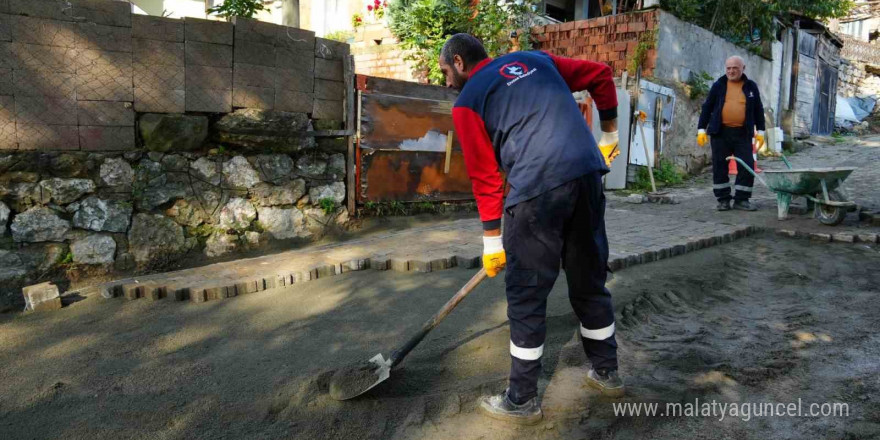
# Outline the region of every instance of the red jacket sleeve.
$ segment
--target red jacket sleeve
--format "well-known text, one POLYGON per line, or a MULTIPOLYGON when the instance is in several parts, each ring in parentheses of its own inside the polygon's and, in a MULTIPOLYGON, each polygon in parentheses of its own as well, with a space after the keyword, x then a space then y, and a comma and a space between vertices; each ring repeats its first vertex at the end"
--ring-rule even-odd
POLYGON ((557 56, 549 53, 561 75, 573 92, 587 90, 599 109, 600 120, 610 120, 617 118, 617 94, 612 71, 608 65, 586 60, 578 60, 557 56))
POLYGON ((457 136, 463 152, 467 171, 472 183, 472 187, 481 219, 486 230, 499 228, 503 205, 503 180, 500 173, 493 146, 486 131, 484 122, 480 116, 470 108, 464 107, 454 107, 452 113, 457 136))

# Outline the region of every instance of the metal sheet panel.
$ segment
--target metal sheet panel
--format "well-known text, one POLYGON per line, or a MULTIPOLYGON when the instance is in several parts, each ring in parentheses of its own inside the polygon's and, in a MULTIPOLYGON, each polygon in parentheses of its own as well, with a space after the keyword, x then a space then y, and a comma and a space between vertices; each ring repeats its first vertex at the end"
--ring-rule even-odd
POLYGON ((449 174, 444 173, 445 152, 397 150, 362 150, 360 159, 361 176, 359 197, 361 202, 371 201, 376 202, 401 201, 407 202, 420 201, 452 201, 473 199, 471 184, 466 171, 463 156, 459 150, 452 153, 449 174))
MULTIPOLYGON (((430 151, 441 152, 445 150, 447 132, 454 130, 451 112, 453 102, 363 92, 361 100, 360 140, 362 149, 401 149, 415 151, 430 151)), ((457 140, 453 146, 453 150, 460 150, 457 140)))

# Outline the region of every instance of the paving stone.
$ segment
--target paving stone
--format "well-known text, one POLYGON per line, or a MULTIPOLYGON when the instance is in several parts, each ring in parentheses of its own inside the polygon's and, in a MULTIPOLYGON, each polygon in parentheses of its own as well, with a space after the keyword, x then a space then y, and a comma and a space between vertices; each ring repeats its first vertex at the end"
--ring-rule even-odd
POLYGON ((313 269, 317 271, 317 279, 320 279, 335 276, 336 274, 335 267, 332 265, 322 265, 313 269))
POLYGON ((158 17, 135 14, 131 14, 132 36, 137 38, 177 42, 184 42, 184 23, 182 19, 177 19, 162 17, 158 17))
POLYGON ((190 300, 195 303, 203 303, 207 301, 207 295, 205 289, 201 288, 191 288, 190 291, 190 300))
POLYGON ((832 238, 830 234, 818 233, 811 233, 809 236, 812 240, 830 242, 832 238))
POLYGON ((851 234, 847 234, 843 233, 845 234, 833 234, 832 236, 832 240, 836 242, 846 242, 851 243, 855 242, 856 237, 851 234))
POLYGON ((156 301, 164 298, 167 296, 166 291, 166 286, 148 285, 144 287, 144 297, 149 300, 156 301))
POLYGON ((431 267, 430 262, 426 261, 418 260, 408 260, 408 269, 411 271, 425 273, 431 272, 431 267))
POLYGON ((233 24, 225 21, 209 20, 189 17, 185 17, 184 22, 185 40, 187 41, 211 43, 231 46, 233 44, 234 30, 233 24))
POLYGON ((450 258, 441 258, 435 259, 430 261, 429 266, 430 271, 436 271, 449 269, 455 266, 455 256, 450 258))
POLYGON ((794 231, 782 229, 776 231, 777 235, 779 235, 794 238, 797 236, 797 233, 794 231))
POLYGON ((237 291, 235 285, 226 285, 228 286, 223 286, 221 289, 221 293, 223 296, 224 294, 226 298, 231 298, 237 296, 237 291))
POLYGON ((386 258, 376 257, 371 257, 371 268, 375 270, 385 271, 390 269, 390 260, 386 258))
POLYGON ((276 277, 272 276, 263 279, 263 283, 266 291, 267 290, 273 289, 277 287, 277 281, 276 277))
POLYGON ((169 299, 177 302, 187 300, 189 297, 189 289, 184 287, 178 287, 168 287, 168 297, 169 299))
POLYGON ((226 299, 226 290, 220 287, 209 287, 204 289, 205 294, 208 301, 215 300, 226 299))
POLYGON ((135 300, 143 297, 143 284, 139 283, 129 283, 122 286, 123 293, 123 297, 129 300, 135 300))
POLYGON ((403 272, 408 272, 409 268, 408 261, 404 259, 394 258, 389 259, 389 269, 394 271, 403 272))
POLYGON ((859 234, 857 237, 859 242, 866 243, 877 243, 878 235, 876 234, 859 234))
POLYGON ((59 289, 54 283, 48 282, 38 284, 25 287, 22 290, 25 301, 27 310, 36 311, 48 311, 62 308, 62 306, 59 289))
POLYGON ((476 268, 480 266, 480 257, 466 256, 462 256, 456 255, 455 258, 456 262, 456 266, 467 269, 471 269, 476 268))

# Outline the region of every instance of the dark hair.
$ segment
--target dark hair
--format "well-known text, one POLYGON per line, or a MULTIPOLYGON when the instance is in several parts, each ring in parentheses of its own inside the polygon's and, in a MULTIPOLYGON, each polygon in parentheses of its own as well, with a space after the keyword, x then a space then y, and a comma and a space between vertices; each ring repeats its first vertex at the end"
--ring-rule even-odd
POLYGON ((454 55, 459 55, 462 59, 466 67, 471 67, 488 57, 484 47, 478 39, 471 35, 463 33, 459 33, 450 37, 444 45, 440 55, 446 64, 453 65, 454 55))

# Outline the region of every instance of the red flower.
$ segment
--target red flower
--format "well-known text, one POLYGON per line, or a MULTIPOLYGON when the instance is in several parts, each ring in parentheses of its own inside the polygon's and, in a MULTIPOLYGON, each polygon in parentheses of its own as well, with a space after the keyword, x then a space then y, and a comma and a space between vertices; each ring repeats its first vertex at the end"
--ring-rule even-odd
POLYGON ((373 6, 372 5, 368 5, 367 8, 368 11, 372 11, 373 10, 373 6))
POLYGON ((362 22, 362 19, 359 17, 357 17, 356 20, 356 22, 362 22))
POLYGON ((381 3, 380 0, 374 0, 374 3, 377 8, 381 3))

